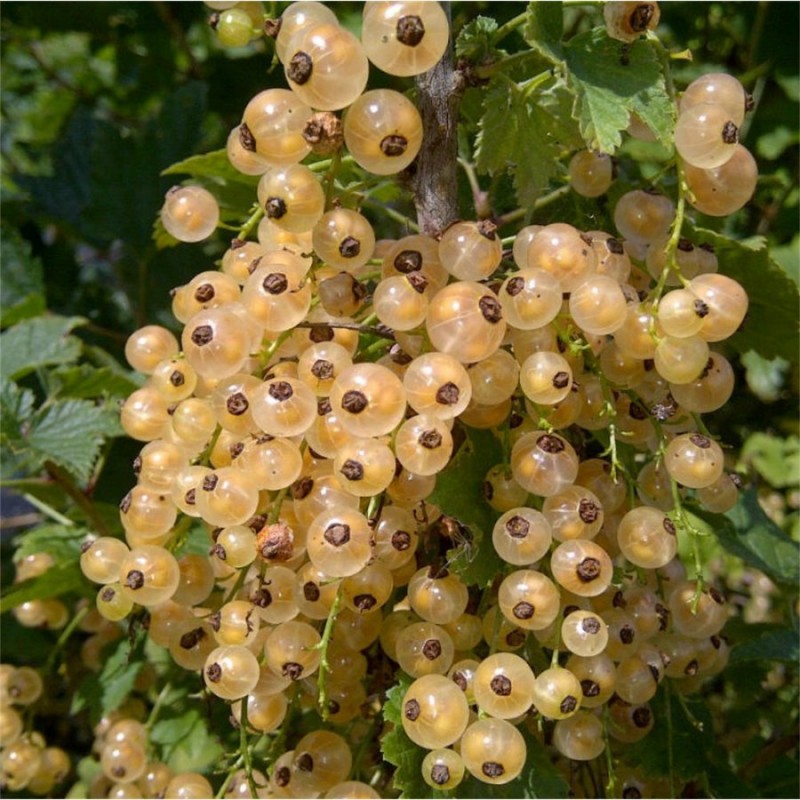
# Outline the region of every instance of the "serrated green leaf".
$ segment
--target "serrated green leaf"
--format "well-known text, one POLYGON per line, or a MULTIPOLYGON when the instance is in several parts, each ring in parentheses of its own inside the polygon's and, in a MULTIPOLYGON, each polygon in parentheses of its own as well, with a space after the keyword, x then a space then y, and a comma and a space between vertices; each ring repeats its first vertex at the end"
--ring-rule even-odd
POLYGON ((475 65, 480 65, 490 63, 496 59, 497 51, 492 42, 492 38, 497 30, 498 24, 495 19, 479 15, 468 23, 459 31, 455 44, 456 57, 464 59, 475 65))
POLYGON ((569 84, 576 96, 574 114, 579 122, 582 135, 591 148, 613 154, 622 142, 621 132, 627 128, 632 113, 637 115, 664 145, 669 145, 673 137, 675 118, 674 106, 667 93, 662 69, 652 45, 643 39, 628 46, 609 37, 602 28, 574 36, 566 45, 564 49, 569 84))
POLYGON ((731 653, 730 662, 735 664, 746 661, 776 660, 796 663, 800 658, 800 638, 797 631, 783 627, 765 626, 767 630, 762 630, 758 635, 734 647, 731 653))
POLYGON ((0 258, 3 274, 0 284, 0 309, 3 327, 9 327, 24 319, 43 313, 45 308, 45 292, 42 265, 40 260, 32 255, 30 243, 26 241, 14 230, 4 228, 0 246, 0 258))
POLYGON ((73 696, 72 701, 71 713, 75 714, 84 709, 89 709, 92 719, 95 723, 102 717, 120 707, 133 688, 140 671, 146 663, 143 654, 146 635, 141 632, 132 646, 128 638, 124 638, 111 645, 111 652, 104 661, 100 673, 89 675, 82 683, 73 696))
POLYGON ((563 36, 563 6, 561 2, 543 2, 539 0, 534 0, 528 4, 526 24, 523 29, 523 36, 529 45, 555 64, 559 64, 563 56, 563 49, 561 45, 561 40, 563 36))
POLYGON ((770 259, 766 241, 762 236, 744 241, 737 241, 709 230, 696 228, 691 238, 696 245, 705 243, 713 245, 719 261, 719 271, 740 283, 748 294, 749 308, 744 322, 740 328, 727 342, 742 354, 754 350, 767 359, 781 357, 793 363, 800 361, 800 338, 798 334, 800 314, 798 307, 798 288, 785 272, 770 259))
POLYGON ((150 740, 161 747, 162 757, 174 772, 197 771, 206 769, 222 756, 223 751, 216 736, 210 731, 210 720, 195 707, 184 709, 181 703, 177 708, 173 707, 165 708, 162 717, 154 724, 150 734, 150 740))
POLYGON ((55 370, 51 375, 55 385, 55 392, 58 396, 76 399, 86 399, 98 397, 126 397, 134 391, 139 388, 139 384, 124 373, 121 369, 115 370, 109 367, 96 367, 89 364, 81 364, 76 366, 55 370))
POLYGON ((23 603, 35 600, 40 600, 60 596, 78 590, 85 585, 85 579, 76 560, 52 566, 45 574, 17 583, 11 584, 5 591, 0 599, 0 613, 4 613, 23 603))
POLYGON ((122 431, 115 413, 87 401, 67 400, 54 403, 39 410, 33 418, 30 431, 26 438, 27 445, 38 461, 50 460, 70 471, 82 482, 88 481, 91 471, 105 437, 120 435, 122 431))
POLYGON ((796 436, 791 436, 784 438, 761 432, 757 432, 748 437, 743 446, 740 456, 741 461, 745 464, 752 464, 761 476, 765 478, 771 485, 777 488, 783 488, 797 485, 800 480, 800 438, 796 436))
POLYGON ((800 546, 768 518, 759 505, 755 490, 750 489, 741 493, 736 506, 724 515, 716 515, 698 511, 697 515, 709 522, 723 548, 749 565, 761 570, 778 583, 795 586, 800 578, 800 546))
POLYGON ((41 367, 54 364, 67 364, 76 361, 81 352, 81 341, 68 333, 86 321, 78 317, 44 316, 20 322, 0 334, 0 377, 4 378, 17 379, 41 367))
POLYGON ((568 152, 583 144, 569 113, 573 101, 561 81, 550 81, 548 86, 537 91, 526 91, 501 73, 491 81, 484 98, 484 110, 476 143, 476 165, 479 171, 495 175, 509 169, 513 170, 515 187, 520 205, 527 206, 547 189, 551 179, 561 171, 559 160, 568 152))

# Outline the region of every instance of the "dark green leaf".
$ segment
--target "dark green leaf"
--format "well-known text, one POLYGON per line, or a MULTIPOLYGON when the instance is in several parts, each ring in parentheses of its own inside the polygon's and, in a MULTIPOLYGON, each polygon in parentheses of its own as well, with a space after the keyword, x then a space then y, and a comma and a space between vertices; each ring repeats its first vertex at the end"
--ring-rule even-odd
POLYGON ((102 669, 99 674, 91 674, 83 682, 73 696, 71 713, 75 714, 88 707, 95 723, 102 717, 120 707, 133 688, 140 671, 145 664, 144 647, 146 636, 142 633, 137 638, 132 647, 127 637, 120 640, 111 645, 112 651, 104 661, 102 669))
POLYGON ((629 46, 608 37, 602 28, 574 36, 564 47, 569 83, 576 96, 574 115, 579 121, 582 135, 589 146, 603 152, 614 153, 622 141, 621 132, 627 128, 632 113, 637 115, 665 146, 670 143, 673 135, 675 116, 674 105, 667 93, 662 69, 652 45, 645 40, 640 40, 629 46))
POLYGON ((547 189, 551 179, 561 172, 560 160, 566 153, 582 145, 582 141, 569 115, 572 100, 563 83, 548 79, 549 86, 536 91, 522 89, 505 75, 501 74, 492 79, 484 97, 484 109, 476 144, 476 164, 479 171, 494 175, 512 169, 519 203, 523 206, 530 204, 547 189))
POLYGON ((800 658, 800 639, 796 630, 769 626, 768 630, 763 630, 759 635, 735 646, 731 653, 730 660, 733 664, 747 661, 776 660, 796 663, 800 658))
POLYGON ((645 738, 626 747, 626 759, 629 763, 636 764, 643 774, 659 778, 668 778, 672 770, 674 778, 684 781, 703 775, 709 764, 709 747, 713 734, 713 724, 710 712, 701 700, 684 698, 682 705, 674 691, 662 688, 651 704, 654 717, 654 727, 645 738))
POLYGON ((692 239, 695 244, 707 243, 713 245, 719 260, 720 272, 741 283, 749 298, 749 306, 746 319, 740 329, 727 341, 741 354, 753 349, 767 359, 781 357, 795 363, 800 359, 800 338, 798 334, 798 286, 770 259, 766 241, 762 236, 744 241, 736 241, 715 232, 697 228, 692 239))
POLYGON ((63 133, 55 152, 55 166, 52 176, 21 176, 17 178, 21 186, 29 191, 35 203, 48 217, 77 225, 91 197, 92 144, 95 138, 97 125, 90 109, 80 105, 72 115, 63 133))
POLYGON ((800 285, 800 234, 797 234, 790 244, 779 247, 772 247, 770 251, 772 258, 778 266, 780 266, 793 281, 796 285, 800 285))
POLYGON ((499 26, 495 19, 479 15, 468 23, 459 31, 455 44, 456 58, 462 58, 475 65, 480 65, 492 62, 496 57, 497 52, 492 42, 492 38, 499 26))
POLYGON ((12 584, 7 588, 0 600, 0 613, 3 613, 25 602, 55 597, 75 591, 85 585, 85 579, 76 560, 51 567, 47 572, 41 575, 21 582, 12 584))
POLYGON ((102 367, 98 368, 88 364, 79 365, 54 371, 51 376, 56 383, 56 393, 62 397, 69 397, 75 399, 86 399, 98 397, 109 397, 124 398, 140 387, 132 378, 127 377, 121 369, 115 370, 109 367, 102 367))
POLYGON ((45 309, 45 291, 41 261, 32 255, 30 244, 15 231, 4 229, 0 243, 0 263, 2 263, 3 276, 0 282, 0 306, 3 327, 8 327, 24 319, 43 313, 45 309))
POLYGON ((183 708, 183 704, 179 704, 176 710, 175 706, 166 707, 162 719, 157 720, 150 733, 150 740, 161 747, 162 758, 174 772, 179 772, 203 770, 218 761, 223 752, 218 739, 212 732, 209 718, 195 707, 183 708))
POLYGON ((81 342, 77 338, 68 335, 71 330, 85 322, 81 317, 44 316, 20 322, 0 335, 0 349, 2 349, 2 361, 0 361, 0 377, 5 378, 17 379, 38 368, 46 365, 71 363, 79 357, 81 350, 81 342))
POLYGON ((561 41, 563 34, 563 7, 561 2, 543 2, 539 0, 534 0, 528 4, 528 14, 526 23, 523 29, 523 36, 528 44, 555 64, 559 64, 563 56, 561 41))
POLYGON ((446 468, 437 475, 436 487, 430 501, 440 507, 442 512, 468 525, 473 525, 486 532, 490 532, 497 514, 483 498, 482 488, 486 475, 490 468, 503 460, 502 448, 496 436, 491 431, 467 428, 465 440, 446 468))
POLYGON ((469 529, 462 542, 457 542, 455 547, 448 551, 448 566, 469 585, 487 586, 503 568, 503 562, 495 552, 491 542, 491 531, 497 515, 484 499, 482 489, 486 474, 490 467, 502 461, 502 449, 496 437, 490 431, 467 429, 467 437, 446 469, 437 475, 437 483, 430 501, 438 506, 444 514, 453 517, 469 529))
POLYGON ((150 247, 153 215, 163 203, 164 183, 159 177, 160 171, 192 150, 201 129, 206 106, 207 84, 194 81, 181 86, 164 99, 158 116, 148 122, 143 133, 135 137, 126 136, 111 124, 97 124, 91 150, 92 182, 92 198, 81 219, 82 232, 93 241, 104 242, 120 239, 135 251, 140 252, 150 247))
POLYGON ((740 558, 747 564, 763 571, 777 582, 795 586, 800 578, 800 545, 791 539, 766 516, 759 504, 755 490, 749 489, 741 494, 737 505, 725 515, 716 515, 698 511, 697 515, 710 523, 721 545, 730 553, 740 558))

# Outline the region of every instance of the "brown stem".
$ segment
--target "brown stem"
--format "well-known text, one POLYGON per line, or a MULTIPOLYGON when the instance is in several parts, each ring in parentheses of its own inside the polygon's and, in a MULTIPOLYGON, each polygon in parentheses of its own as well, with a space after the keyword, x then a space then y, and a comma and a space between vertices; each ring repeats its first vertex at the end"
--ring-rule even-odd
MULTIPOLYGON (((449 225, 459 218, 457 199, 457 122, 460 103, 464 88, 464 79, 462 74, 454 68, 452 39, 445 54, 433 68, 416 78, 417 104, 423 123, 423 143, 417 160, 412 185, 419 225, 422 232, 431 235, 438 235, 449 225)), ((450 19, 450 2, 441 2, 442 7, 450 19)))
POLYGON ((386 339, 394 339, 394 333, 391 328, 383 325, 368 326, 357 323, 339 322, 301 322, 294 327, 299 328, 304 328, 322 330, 329 328, 352 330, 365 334, 371 334, 386 339))

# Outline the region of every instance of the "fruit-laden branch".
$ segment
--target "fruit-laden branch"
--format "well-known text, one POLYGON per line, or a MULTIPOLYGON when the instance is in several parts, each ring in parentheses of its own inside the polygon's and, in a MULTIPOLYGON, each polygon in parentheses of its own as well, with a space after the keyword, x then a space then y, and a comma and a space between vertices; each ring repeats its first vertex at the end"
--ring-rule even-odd
MULTIPOLYGON (((418 220, 421 232, 435 236, 459 218, 457 199, 457 122, 460 103, 464 88, 464 77, 454 66, 452 39, 443 57, 433 68, 416 79, 417 105, 422 118, 424 135, 421 149, 415 164, 416 168, 412 183, 418 220)), ((450 20, 450 3, 444 1, 441 5, 450 20)))

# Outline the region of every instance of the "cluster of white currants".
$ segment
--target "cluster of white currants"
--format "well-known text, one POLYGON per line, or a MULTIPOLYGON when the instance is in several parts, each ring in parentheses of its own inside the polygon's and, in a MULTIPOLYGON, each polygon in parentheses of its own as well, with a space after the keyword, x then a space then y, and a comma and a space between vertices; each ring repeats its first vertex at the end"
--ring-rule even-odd
MULTIPOLYGON (((567 760, 593 760, 612 742, 635 742, 654 726, 649 702, 666 677, 687 692, 726 664, 726 602, 713 586, 689 579, 677 556, 676 517, 687 490, 708 510, 723 511, 736 503, 737 482, 725 472, 724 453, 698 417, 725 404, 733 389, 733 370, 724 356, 708 347, 729 337, 744 320, 748 297, 736 282, 720 273, 712 249, 673 239, 675 206, 663 195, 637 190, 623 195, 614 211, 617 236, 561 223, 525 227, 515 236, 511 263, 491 222, 456 222, 436 237, 419 234, 381 242, 364 214, 331 202, 315 172, 300 163, 311 151, 336 152, 343 142, 356 163, 375 175, 396 174, 415 158, 423 136, 419 114, 407 98, 393 90, 364 91, 370 62, 393 75, 415 75, 432 67, 447 46, 447 22, 438 2, 366 2, 362 42, 339 26, 330 9, 312 1, 289 5, 273 32, 290 89, 268 89, 252 99, 228 141, 229 161, 242 172, 260 175, 258 240, 233 240, 219 270, 203 271, 173 293, 173 312, 183 326, 181 345, 164 327, 148 326, 131 335, 125 351, 131 366, 150 377, 122 407, 122 427, 144 445, 134 466, 138 482, 119 506, 127 542, 105 536, 86 543, 80 567, 100 587, 96 606, 106 620, 120 621, 141 605, 149 612, 148 636, 186 670, 201 671, 208 691, 231 703, 235 723, 268 734, 282 726, 290 703, 319 708, 327 725, 356 721, 367 699, 367 652, 381 652, 414 680, 401 702, 403 729, 427 753, 422 776, 432 788, 451 789, 468 773, 489 784, 507 783, 521 773, 527 756, 521 726, 540 737, 535 719, 555 720, 552 743, 567 760), (485 500, 500 514, 488 540, 508 568, 477 607, 467 585, 437 556, 466 533, 428 501, 454 450, 454 433, 462 426, 495 430, 506 448, 506 464, 488 465, 485 500), (175 555, 193 519, 206 523, 209 555, 175 555), (553 665, 535 674, 527 656, 533 648, 545 648, 553 665), (347 107, 342 127, 332 112, 347 107)), ((741 124, 732 111, 730 84, 713 75, 690 86, 683 98, 678 147, 696 208, 719 214, 734 192, 717 188, 709 204, 701 187, 741 152, 735 142, 707 143, 696 127, 741 124)), ((353 758, 343 737, 322 727, 264 768, 264 793, 284 797, 370 797, 376 790, 348 778, 353 758)), ((170 192, 161 213, 166 229, 184 242, 205 239, 219 223, 216 201, 198 186, 170 192)), ((585 178, 593 197, 607 190, 606 158, 588 154, 573 162, 573 186, 585 178)), ((637 35, 658 21, 655 11, 641 22, 637 35)))
POLYGON ((16 792, 25 791, 34 795, 49 796, 55 788, 63 783, 71 771, 71 762, 66 752, 58 747, 47 747, 44 737, 37 731, 31 731, 23 718, 24 712, 41 698, 43 691, 43 681, 37 670, 27 666, 17 667, 10 664, 0 664, 0 783, 6 791, 16 792))

